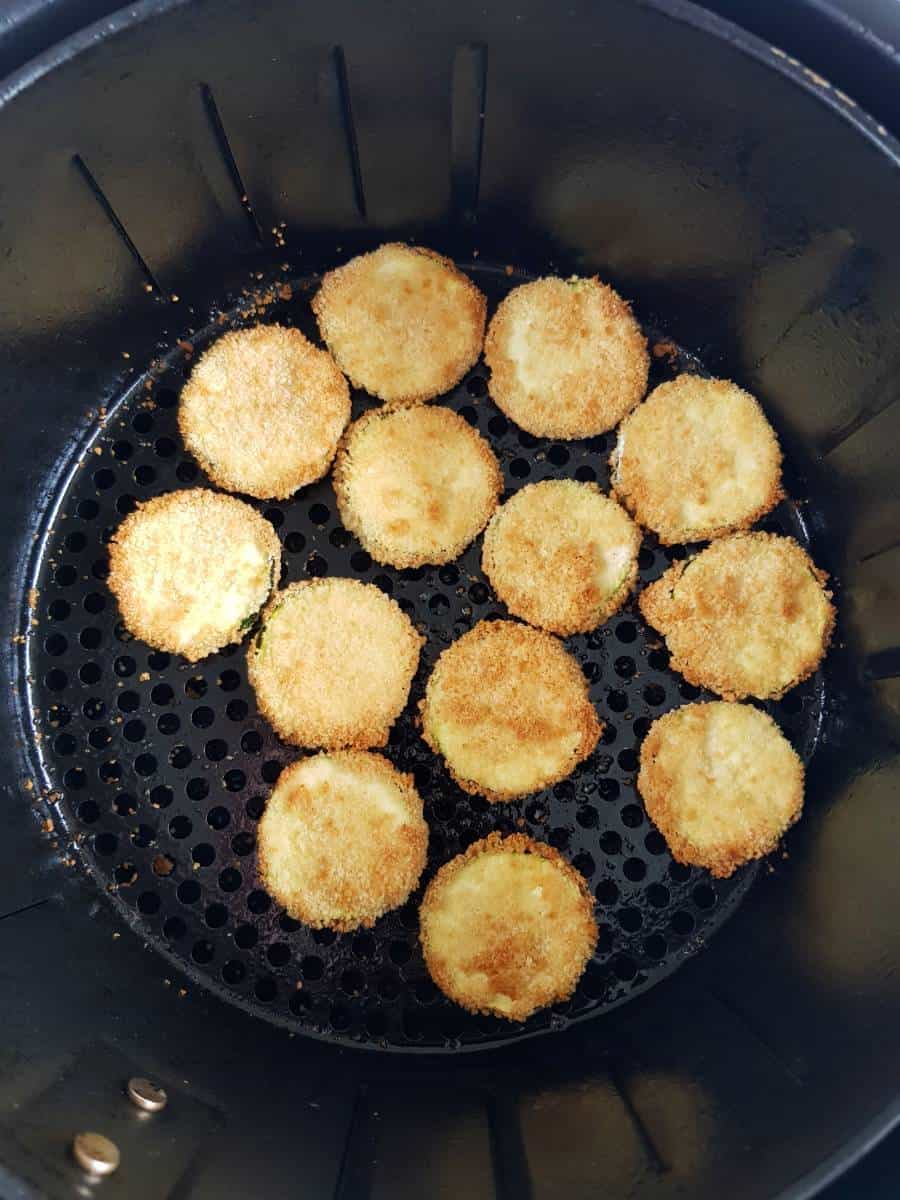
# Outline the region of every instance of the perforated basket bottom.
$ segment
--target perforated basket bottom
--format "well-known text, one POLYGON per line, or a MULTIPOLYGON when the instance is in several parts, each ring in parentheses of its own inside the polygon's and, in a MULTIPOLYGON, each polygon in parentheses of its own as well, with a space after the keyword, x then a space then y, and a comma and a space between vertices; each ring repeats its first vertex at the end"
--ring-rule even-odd
MULTIPOLYGON (((257 711, 246 678, 244 647, 234 646, 194 666, 131 639, 106 588, 107 541, 137 500, 206 480, 182 447, 176 421, 177 396, 190 362, 182 348, 120 398, 47 511, 56 514, 38 546, 35 575, 38 621, 26 648, 32 714, 46 784, 62 793, 56 813, 82 864, 130 924, 192 979, 266 1019, 315 1035, 409 1051, 486 1047, 566 1025, 615 1006, 652 986, 702 945, 745 896, 757 868, 745 869, 726 882, 675 863, 645 814, 634 784, 640 742, 655 717, 703 694, 669 670, 662 642, 641 620, 634 602, 594 633, 569 639, 606 727, 600 747, 571 778, 520 803, 494 805, 462 793, 417 734, 413 713, 437 654, 478 620, 505 613, 480 572, 481 538, 453 566, 399 571, 375 565, 340 523, 328 478, 277 506, 255 502, 284 542, 283 582, 328 574, 373 582, 396 599, 428 638, 408 706, 393 731, 387 753, 397 767, 414 773, 432 832, 424 886, 439 866, 488 832, 522 830, 559 848, 585 876, 596 896, 600 933, 598 949, 572 999, 519 1025, 467 1014, 438 994, 424 967, 416 936, 418 892, 405 907, 355 935, 310 931, 284 915, 261 888, 256 875, 255 830, 272 783, 298 752, 281 744, 257 711)), ((461 413, 496 448, 510 493, 530 481, 566 477, 608 484, 607 459, 614 435, 563 444, 536 439, 512 426, 489 400, 482 365, 441 402, 461 413)), ((823 701, 821 675, 767 707, 805 760, 813 752, 823 701)), ((315 278, 293 282, 293 299, 273 303, 261 319, 295 325, 318 341, 308 302, 315 278)), ((494 305, 522 277, 480 264, 464 264, 494 305)), ((640 585, 657 578, 685 548, 660 548, 648 537, 640 554, 640 585)), ((784 502, 765 525, 808 542, 797 507, 784 502)), ((651 384, 700 365, 682 353, 654 358, 651 384)), ((198 352, 226 327, 221 320, 193 339, 198 352)), ((357 394, 354 415, 370 402, 357 394)))

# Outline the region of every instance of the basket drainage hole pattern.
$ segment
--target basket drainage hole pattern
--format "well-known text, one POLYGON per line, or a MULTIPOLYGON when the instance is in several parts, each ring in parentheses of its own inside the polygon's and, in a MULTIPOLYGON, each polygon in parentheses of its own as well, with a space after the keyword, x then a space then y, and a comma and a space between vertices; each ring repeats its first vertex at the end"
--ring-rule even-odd
MULTIPOLYGON (((184 378, 184 355, 174 351, 149 391, 139 382, 117 403, 53 506, 57 517, 41 538, 32 583, 38 592, 37 625, 28 645, 31 706, 39 739, 34 745, 48 786, 62 793, 57 815, 85 867, 133 927, 194 980, 267 1019, 316 1036, 409 1050, 462 1049, 493 1045, 565 1025, 621 1003, 664 977, 732 913, 754 879, 753 866, 722 882, 672 861, 662 838, 648 822, 634 785, 640 742, 657 716, 703 694, 671 672, 661 640, 644 625, 633 602, 594 633, 569 639, 606 727, 599 748, 569 779, 518 804, 491 805, 458 789, 418 735, 412 715, 437 654, 479 620, 504 614, 480 570, 480 539, 453 565, 400 571, 377 565, 339 523, 330 479, 304 489, 289 502, 255 504, 276 530, 284 548, 284 582, 331 575, 363 579, 391 594, 428 638, 408 708, 392 731, 386 752, 399 768, 414 773, 431 829, 427 882, 437 867, 489 832, 522 830, 557 847, 584 873, 598 901, 600 943, 572 999, 517 1025, 466 1013, 442 997, 427 975, 417 941, 417 896, 368 930, 345 934, 309 930, 286 916, 258 885, 255 831, 271 786, 296 753, 281 744, 256 710, 240 647, 232 646, 195 665, 150 649, 129 636, 106 589, 107 543, 121 520, 139 500, 205 480, 181 445, 176 422, 177 395, 184 378)), ((533 437, 509 423, 489 400, 484 368, 478 365, 443 402, 457 411, 495 446, 509 491, 549 477, 596 481, 608 489, 607 459, 614 434, 562 444, 533 437)), ((824 698, 819 675, 768 708, 805 759, 812 753, 824 698)), ((266 314, 318 340, 306 299, 312 284, 307 278, 266 314)), ((641 584, 657 578, 686 548, 661 548, 647 537, 639 558, 641 584)), ((480 261, 469 269, 493 306, 516 281, 480 261)), ((785 501, 764 526, 809 541, 796 507, 785 501)), ((700 363, 681 355, 653 360, 651 385, 700 363)), ((226 325, 214 324, 194 339, 197 353, 226 325)), ((354 396, 354 416, 371 402, 354 396)))

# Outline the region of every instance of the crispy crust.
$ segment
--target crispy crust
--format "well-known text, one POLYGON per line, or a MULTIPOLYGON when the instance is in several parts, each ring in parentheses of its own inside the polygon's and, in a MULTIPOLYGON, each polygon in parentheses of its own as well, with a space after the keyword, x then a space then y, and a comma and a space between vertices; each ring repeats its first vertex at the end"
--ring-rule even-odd
POLYGON ((620 608, 635 584, 641 532, 617 502, 604 495, 596 484, 565 480, 550 480, 524 486, 495 513, 486 531, 483 544, 482 567, 496 593, 513 614, 538 627, 563 636, 593 630, 620 608))
POLYGON ((494 832, 442 867, 430 883, 420 908, 420 939, 428 972, 443 993, 470 1012, 494 1014, 513 1021, 523 1021, 535 1011, 571 996, 596 946, 598 934, 593 898, 583 877, 553 847, 519 834, 504 838, 494 832), (526 895, 521 880, 508 872, 505 880, 482 870, 481 893, 460 894, 453 886, 477 864, 524 854, 535 861, 541 907, 537 909, 534 894, 526 895), (537 863, 550 865, 551 873, 537 863))
POLYGON ((179 427, 186 445, 210 478, 221 487, 260 498, 283 499, 326 474, 351 412, 349 386, 329 353, 314 346, 301 332, 276 325, 262 326, 226 333, 201 356, 182 392, 178 412, 179 427))
POLYGON ((483 345, 487 299, 451 260, 425 248, 389 242, 373 252, 359 256, 325 275, 312 304, 323 339, 352 382, 392 406, 417 405, 446 392, 456 384, 477 359, 483 345))
POLYGON ((489 388, 493 400, 512 421, 535 436, 571 439, 590 437, 611 429, 640 401, 646 389, 650 361, 646 340, 627 303, 611 288, 595 278, 570 280, 548 277, 514 288, 501 303, 490 322, 485 343, 485 360, 491 372, 489 388))
POLYGON ((412 775, 399 773, 381 754, 352 750, 318 755, 295 762, 282 773, 268 801, 258 829, 259 872, 264 888, 293 918, 313 927, 345 931, 372 926, 378 917, 404 903, 418 883, 426 861, 428 834, 421 799, 414 786, 412 775))
POLYGON ((817 568, 794 539, 759 532, 737 534, 718 540, 692 558, 675 564, 640 594, 640 608, 647 621, 665 635, 673 667, 691 683, 714 690, 729 701, 754 696, 761 699, 778 698, 815 671, 828 648, 836 615, 825 585, 828 576, 817 568))
POLYGON ((594 750, 603 727, 588 696, 587 684, 577 662, 554 636, 513 621, 481 621, 441 654, 429 679, 420 707, 424 740, 443 757, 452 776, 463 790, 495 802, 520 798, 566 778, 594 750))
POLYGON ((194 662, 230 643, 239 641, 270 594, 280 563, 280 543, 269 522, 243 501, 199 487, 160 495, 139 505, 120 525, 109 547, 110 573, 107 581, 130 632, 156 649, 182 655, 194 662))
POLYGON ((264 612, 262 628, 247 652, 248 674, 259 708, 284 740, 301 746, 337 749, 348 747, 363 748, 386 745, 390 729, 406 703, 423 639, 397 604, 374 586, 343 577, 296 582, 276 594, 264 612))
POLYGON ((736 530, 748 528, 784 498, 781 482, 782 455, 776 436, 756 399, 729 381, 684 375, 661 385, 621 423, 616 447, 610 458, 613 491, 640 524, 656 532, 663 544, 714 539, 736 530))
POLYGON ((804 772, 802 762, 770 716, 750 705, 716 702, 687 705, 668 713, 653 723, 642 745, 637 784, 650 818, 663 834, 676 862, 708 868, 715 877, 726 878, 742 865, 772 851, 785 831, 798 820, 803 806, 804 772))
POLYGON ((446 408, 435 406, 400 409, 374 409, 366 413, 346 431, 336 458, 333 480, 340 518, 375 560, 401 569, 455 560, 486 525, 504 488, 499 464, 488 443, 461 416, 446 408))

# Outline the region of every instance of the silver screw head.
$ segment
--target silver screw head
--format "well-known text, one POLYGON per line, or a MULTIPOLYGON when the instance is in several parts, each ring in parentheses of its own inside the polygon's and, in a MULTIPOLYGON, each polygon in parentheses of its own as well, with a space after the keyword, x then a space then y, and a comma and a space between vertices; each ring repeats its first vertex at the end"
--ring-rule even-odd
POLYGON ((158 1112, 165 1108, 168 1098, 164 1088, 148 1079, 140 1077, 134 1077, 128 1080, 126 1091, 129 1098, 136 1107, 147 1112, 158 1112))
POLYGON ((92 1175, 105 1176, 112 1174, 120 1165, 120 1152, 117 1145, 112 1140, 96 1132, 84 1131, 75 1135, 72 1144, 73 1157, 81 1168, 92 1175))

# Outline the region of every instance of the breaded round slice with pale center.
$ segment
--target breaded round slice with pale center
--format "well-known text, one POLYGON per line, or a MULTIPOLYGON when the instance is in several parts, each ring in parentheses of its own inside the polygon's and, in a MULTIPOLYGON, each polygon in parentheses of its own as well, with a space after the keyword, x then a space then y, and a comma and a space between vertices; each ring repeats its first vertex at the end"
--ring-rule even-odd
POLYGON ((492 1014, 520 1022, 539 1009, 570 997, 596 945, 598 935, 593 900, 583 877, 553 848, 521 834, 503 838, 494 832, 442 867, 428 887, 420 909, 420 937, 426 965, 435 983, 446 995, 469 1011, 492 1014))
POLYGON ((664 634, 673 665, 690 683, 711 689, 730 700, 751 696, 762 699, 779 697, 814 672, 827 649, 834 623, 834 609, 824 584, 827 579, 793 538, 763 533, 735 534, 717 541, 692 558, 675 564, 640 594, 640 609, 649 623, 664 634))
POLYGON ((295 919, 313 927, 344 931, 371 926, 380 915, 403 904, 416 886, 426 863, 428 836, 422 802, 409 775, 401 773, 379 754, 356 750, 316 755, 293 763, 280 775, 258 826, 259 873, 266 890, 295 919))
POLYGON ((451 389, 478 358, 482 348, 487 304, 482 292, 449 260, 425 248, 389 243, 326 274, 312 304, 322 337, 352 383, 391 405, 413 405, 429 400, 451 389))
POLYGON ((132 634, 157 649, 178 654, 194 662, 241 638, 270 594, 280 568, 280 544, 269 522, 245 502, 200 487, 161 495, 143 503, 124 519, 111 543, 109 585, 118 602, 126 626, 132 634))
POLYGON ((656 532, 664 544, 712 539, 753 524, 781 500, 781 453, 775 434, 755 398, 729 381, 683 375, 656 388, 649 397, 623 420, 611 460, 613 491, 641 525, 656 532))
POLYGON ((564 279, 548 277, 516 287, 503 299, 489 325, 485 345, 485 360, 491 372, 489 391, 499 408, 520 427, 535 436, 574 439, 596 436, 614 427, 644 397, 650 364, 646 340, 627 303, 610 287, 593 278, 564 279))
POLYGON ((596 484, 559 480, 527 485, 509 499, 492 518, 484 537, 482 567, 498 596, 513 614, 539 627, 564 636, 595 629, 621 606, 635 583, 641 538, 640 530, 618 503, 603 494, 596 484))
POLYGON ((423 640, 399 606, 377 587, 343 577, 294 583, 275 595, 264 612, 262 628, 248 649, 248 673, 260 709, 283 739, 300 746, 329 748, 382 746, 387 742, 389 730, 406 703, 423 640))
POLYGON ((586 681, 577 662, 554 636, 513 621, 481 621, 441 654, 431 675, 421 705, 423 736, 430 747, 444 758, 453 777, 464 790, 498 802, 531 794, 568 776, 595 749, 602 727, 589 698, 586 681))
POLYGON ((484 527, 495 508, 504 484, 499 465, 487 442, 462 417, 445 407, 419 407, 395 410, 371 409, 349 428, 339 450, 332 479, 343 524, 354 533, 375 560, 400 568, 446 563, 458 557, 484 527))
POLYGON ((641 747, 638 787, 650 818, 663 834, 676 862, 708 868, 715 877, 726 878, 738 867, 773 850, 784 832, 800 817, 803 801, 804 770, 800 759, 770 716, 750 705, 721 702, 688 704, 654 721, 641 747))
POLYGON ((188 450, 195 456, 211 480, 224 488, 260 498, 287 498, 301 487, 318 480, 327 472, 351 412, 349 386, 329 353, 316 347, 297 330, 274 325, 262 325, 226 334, 212 345, 197 362, 181 395, 178 413, 179 428, 188 450))

